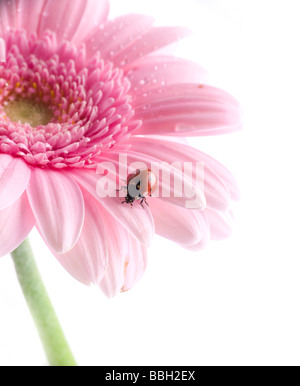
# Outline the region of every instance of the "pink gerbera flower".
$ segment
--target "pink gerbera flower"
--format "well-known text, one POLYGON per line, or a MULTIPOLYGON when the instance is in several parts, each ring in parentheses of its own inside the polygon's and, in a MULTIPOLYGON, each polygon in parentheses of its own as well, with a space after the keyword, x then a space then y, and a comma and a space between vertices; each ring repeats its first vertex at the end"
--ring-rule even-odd
MULTIPOLYGON (((203 83, 203 71, 198 65, 182 59, 154 53, 162 48, 186 36, 188 32, 185 28, 153 27, 153 19, 147 16, 131 14, 108 21, 109 2, 105 0, 1 0, 0 5, 0 36, 6 42, 6 63, 0 63, 0 256, 15 250, 35 225, 48 246, 67 271, 84 284, 97 284, 110 297, 133 286, 146 269, 147 249, 155 232, 191 250, 202 248, 209 239, 221 239, 228 236, 231 226, 230 201, 238 196, 235 180, 227 169, 207 155, 188 146, 181 138, 188 136, 214 135, 232 132, 240 128, 240 109, 235 99, 225 92, 203 83), (174 197, 175 186, 171 185, 171 197, 150 197, 146 206, 122 204, 119 197, 99 197, 97 165, 106 162, 120 167, 119 154, 125 154, 129 163, 142 161, 148 166, 155 161, 163 161, 168 165, 175 161, 204 163, 204 194, 197 192, 195 200, 198 204, 192 209, 186 208, 186 197, 174 197)), ((172 166, 166 166, 168 170, 177 173, 172 166)), ((118 171, 115 176, 118 182, 120 176, 118 171)), ((162 177, 157 176, 163 186, 162 177)))

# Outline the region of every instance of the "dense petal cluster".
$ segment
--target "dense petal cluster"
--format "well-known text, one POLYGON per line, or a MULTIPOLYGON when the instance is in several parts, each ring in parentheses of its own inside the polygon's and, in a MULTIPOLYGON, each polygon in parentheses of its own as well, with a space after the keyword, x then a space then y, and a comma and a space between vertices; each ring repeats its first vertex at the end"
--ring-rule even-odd
POLYGON ((139 126, 139 122, 131 119, 134 113, 130 104, 131 97, 128 93, 131 84, 119 68, 115 68, 111 62, 106 62, 96 55, 87 63, 84 47, 78 50, 68 42, 58 45, 55 32, 46 31, 41 38, 31 37, 29 40, 25 31, 11 31, 6 35, 7 49, 7 61, 0 68, 0 85, 1 89, 0 100, 0 152, 22 157, 29 164, 56 168, 71 167, 82 167, 93 162, 93 158, 102 151, 112 147, 139 126), (20 105, 24 110, 24 122, 13 122, 11 118, 16 110, 20 115, 20 105), (37 112, 36 106, 41 107, 37 112))

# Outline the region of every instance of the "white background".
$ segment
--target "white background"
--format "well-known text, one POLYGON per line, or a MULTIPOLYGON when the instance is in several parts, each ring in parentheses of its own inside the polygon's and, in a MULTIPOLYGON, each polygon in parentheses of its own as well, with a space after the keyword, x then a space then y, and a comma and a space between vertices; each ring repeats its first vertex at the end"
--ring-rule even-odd
MULTIPOLYGON (((165 240, 156 237, 149 253, 149 267, 143 279, 130 291, 109 301, 98 289, 84 287, 67 275, 34 232, 32 240, 40 269, 64 329, 78 361, 82 365, 300 365, 300 315, 299 311, 300 285, 299 237, 300 233, 299 134, 299 69, 300 29, 298 19, 299 11, 297 1, 195 0, 112 0, 112 15, 128 12, 141 12, 155 15, 159 24, 187 25, 195 31, 195 36, 179 45, 179 53, 197 61, 209 70, 212 83, 228 90, 239 99, 243 107, 245 127, 243 132, 219 137, 193 139, 191 143, 223 162, 237 176, 242 192, 242 199, 234 208, 236 219, 235 232, 229 240, 210 243, 206 250, 198 253, 190 253, 165 240)), ((11 260, 9 256, 0 259, 0 365, 45 365, 46 361, 34 327, 16 280, 11 260)))

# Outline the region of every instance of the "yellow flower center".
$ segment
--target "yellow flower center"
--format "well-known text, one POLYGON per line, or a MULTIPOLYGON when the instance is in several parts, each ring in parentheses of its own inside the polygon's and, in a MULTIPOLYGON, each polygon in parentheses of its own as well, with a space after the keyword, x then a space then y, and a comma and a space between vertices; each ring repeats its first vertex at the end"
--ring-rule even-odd
POLYGON ((16 123, 20 122, 23 124, 27 123, 28 124, 35 128, 35 127, 43 125, 47 125, 53 117, 53 114, 49 107, 44 103, 40 101, 39 102, 28 99, 17 99, 10 102, 6 105, 4 109, 7 116, 11 121, 16 123))

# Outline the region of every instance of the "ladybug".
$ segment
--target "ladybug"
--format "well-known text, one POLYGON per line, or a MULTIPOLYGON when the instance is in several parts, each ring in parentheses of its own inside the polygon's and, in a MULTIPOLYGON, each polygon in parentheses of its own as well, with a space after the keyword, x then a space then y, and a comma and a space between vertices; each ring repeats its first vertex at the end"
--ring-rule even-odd
POLYGON ((127 185, 122 187, 121 190, 124 189, 128 192, 122 204, 126 203, 132 206, 134 201, 140 200, 140 204, 144 209, 143 204, 144 203, 149 206, 146 200, 146 196, 152 196, 152 192, 157 188, 157 178, 154 172, 150 169, 137 169, 135 173, 129 174, 126 181, 127 185))

